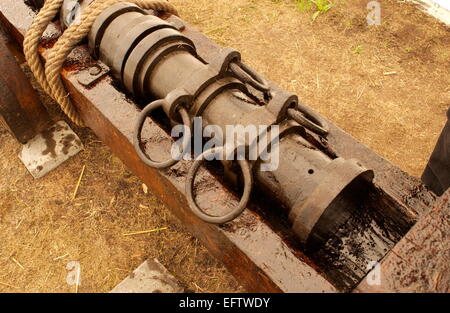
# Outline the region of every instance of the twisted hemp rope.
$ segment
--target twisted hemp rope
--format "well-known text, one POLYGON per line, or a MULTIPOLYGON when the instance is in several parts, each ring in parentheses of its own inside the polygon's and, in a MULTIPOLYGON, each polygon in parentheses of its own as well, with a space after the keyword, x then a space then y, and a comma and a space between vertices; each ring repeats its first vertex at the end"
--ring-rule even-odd
MULTIPOLYGON (((112 5, 119 2, 123 2, 123 0, 94 0, 83 12, 79 23, 74 23, 69 26, 58 40, 50 51, 44 67, 39 55, 39 43, 42 36, 48 25, 60 10, 64 0, 47 0, 32 23, 25 36, 24 43, 24 53, 28 64, 35 77, 46 93, 50 95, 60 106, 64 113, 76 124, 80 126, 84 126, 84 122, 71 101, 69 95, 62 82, 60 74, 64 63, 69 54, 81 41, 89 32, 96 18, 106 9, 112 5)), ((174 6, 167 1, 147 0, 126 0, 126 2, 134 3, 144 9, 163 11, 177 15, 178 13, 174 6)))

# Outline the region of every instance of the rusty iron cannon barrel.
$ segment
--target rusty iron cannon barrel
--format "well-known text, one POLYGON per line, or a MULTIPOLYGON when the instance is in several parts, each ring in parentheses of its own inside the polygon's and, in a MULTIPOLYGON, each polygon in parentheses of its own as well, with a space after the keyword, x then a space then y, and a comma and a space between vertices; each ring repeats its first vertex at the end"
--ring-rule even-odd
MULTIPOLYGON (((212 62, 207 63, 197 55, 194 43, 180 32, 184 25, 170 23, 130 3, 122 2, 109 7, 96 20, 89 35, 89 46, 92 54, 110 67, 115 78, 123 83, 127 91, 144 100, 159 100, 144 110, 137 132, 141 130, 144 119, 154 108, 161 107, 174 125, 182 123, 191 128, 192 119, 202 117, 203 127, 215 124, 224 134, 228 125, 255 126, 261 125, 270 126, 279 125, 278 165, 270 171, 262 171, 261 167, 270 165, 271 160, 259 158, 253 161, 246 159, 240 161, 246 187, 253 182, 286 208, 294 232, 302 242, 314 246, 318 245, 347 220, 352 211, 351 197, 363 191, 364 182, 371 182, 374 173, 367 169, 356 160, 348 160, 325 153, 318 141, 311 140, 315 135, 324 138, 326 128, 319 117, 299 104, 296 96, 276 87, 269 87, 264 79, 241 61, 240 52, 225 47, 212 62)), ((192 194, 191 207, 209 222, 223 223, 238 216, 232 213, 229 218, 214 217, 199 209, 192 194)), ((160 163, 152 161, 140 150, 142 158, 154 167, 166 167, 174 164, 177 160, 160 163)), ((228 171, 239 177, 233 162, 223 160, 223 164, 228 171)), ((187 185, 192 189, 195 171, 187 185)), ((246 207, 246 202, 241 200, 239 211, 246 207)), ((244 141, 243 146, 250 150, 251 143, 244 141)), ((248 188, 243 193, 250 194, 248 188)), ((257 134, 259 139, 262 132, 257 134)))

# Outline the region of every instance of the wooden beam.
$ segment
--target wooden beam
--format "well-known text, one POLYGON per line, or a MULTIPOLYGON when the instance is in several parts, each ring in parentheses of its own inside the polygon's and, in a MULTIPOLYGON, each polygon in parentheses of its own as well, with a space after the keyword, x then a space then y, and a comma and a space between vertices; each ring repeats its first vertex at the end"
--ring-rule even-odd
POLYGON ((51 124, 51 120, 45 108, 40 101, 36 91, 32 87, 28 79, 22 70, 9 47, 11 46, 9 39, 0 28, 0 118, 3 124, 9 131, 20 143, 24 144, 34 137, 40 132, 44 130, 51 124))
POLYGON ((371 273, 366 279, 361 282, 355 292, 431 292, 450 293, 450 268, 449 264, 450 258, 450 189, 437 201, 433 209, 420 219, 417 223, 408 233, 388 254, 382 261, 380 266, 371 273))

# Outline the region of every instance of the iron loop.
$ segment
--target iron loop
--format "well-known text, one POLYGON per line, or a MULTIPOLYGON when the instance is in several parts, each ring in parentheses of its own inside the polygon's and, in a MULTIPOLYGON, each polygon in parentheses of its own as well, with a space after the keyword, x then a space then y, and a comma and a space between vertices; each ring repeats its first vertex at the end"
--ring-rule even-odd
POLYGON ((204 159, 214 155, 223 154, 224 147, 218 147, 207 150, 197 157, 192 166, 186 178, 186 195, 189 206, 195 215, 203 221, 214 224, 223 224, 231 221, 243 213, 249 201, 253 183, 253 178, 250 165, 247 160, 237 160, 242 172, 244 179, 244 191, 239 203, 232 211, 222 216, 215 216, 208 214, 198 206, 195 200, 195 197, 193 192, 195 177, 204 159))
POLYGON ((245 64, 239 61, 230 63, 229 68, 233 72, 235 76, 243 82, 262 92, 270 97, 270 88, 268 82, 259 74, 253 70, 245 64))
MULTIPOLYGON (((141 111, 137 120, 135 126, 133 137, 133 141, 134 147, 138 155, 143 162, 147 165, 151 167, 160 169, 165 168, 172 166, 182 159, 182 152, 178 151, 179 155, 178 154, 176 158, 172 158, 164 161, 154 161, 142 150, 141 145, 141 134, 144 123, 147 117, 156 109, 162 107, 165 103, 165 99, 161 99, 152 102, 148 105, 141 111)), ((189 144, 190 144, 191 124, 190 118, 188 112, 184 107, 180 106, 178 110, 180 114, 185 128, 189 129, 189 137, 185 132, 184 134, 182 144, 182 151, 186 151, 189 144)))
POLYGON ((328 123, 321 117, 316 113, 307 107, 299 103, 298 102, 296 108, 288 108, 287 113, 288 117, 292 119, 304 127, 313 132, 321 136, 325 137, 328 135, 329 131, 328 123))

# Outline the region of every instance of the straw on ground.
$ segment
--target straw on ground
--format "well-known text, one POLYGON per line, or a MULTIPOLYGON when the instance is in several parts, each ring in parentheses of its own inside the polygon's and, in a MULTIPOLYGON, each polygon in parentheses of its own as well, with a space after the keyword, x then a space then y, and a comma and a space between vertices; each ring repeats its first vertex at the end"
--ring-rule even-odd
POLYGON ((2 282, 0 282, 0 286, 1 285, 12 288, 17 289, 19 288, 16 286, 15 286, 2 282))
POLYGON ((155 232, 156 232, 168 229, 168 227, 163 227, 161 228, 157 228, 143 231, 139 231, 127 233, 122 234, 125 236, 130 236, 144 234, 155 232))
POLYGON ((86 166, 87 165, 83 165, 82 171, 81 172, 76 186, 71 199, 72 201, 76 198, 80 184, 81 184, 82 177, 83 177, 86 166))
POLYGON ((14 263, 16 263, 23 271, 25 269, 23 265, 17 261, 13 256, 12 258, 11 258, 14 263))

